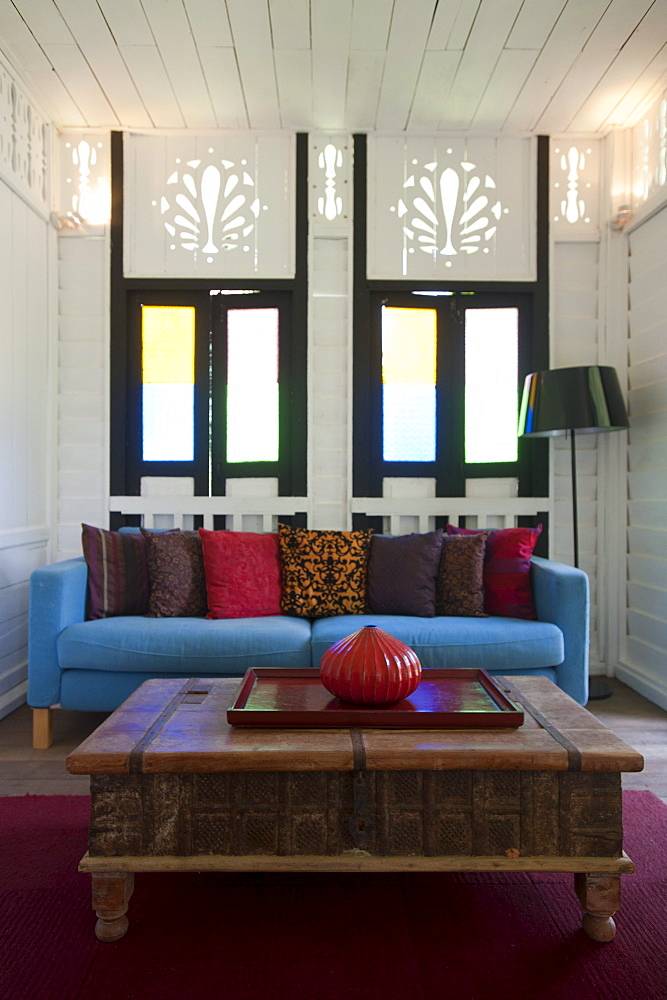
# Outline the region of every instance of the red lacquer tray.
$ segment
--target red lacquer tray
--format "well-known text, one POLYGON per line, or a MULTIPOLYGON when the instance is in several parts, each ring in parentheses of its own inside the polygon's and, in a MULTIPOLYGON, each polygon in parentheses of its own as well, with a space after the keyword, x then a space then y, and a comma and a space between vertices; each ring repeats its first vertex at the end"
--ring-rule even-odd
POLYGON ((389 706, 367 706, 347 703, 331 695, 321 683, 318 672, 312 669, 249 668, 227 712, 227 720, 231 725, 258 728, 340 728, 361 726, 375 728, 445 728, 462 729, 473 728, 520 727, 524 722, 523 710, 507 697, 489 674, 482 669, 425 669, 420 684, 411 696, 389 706))

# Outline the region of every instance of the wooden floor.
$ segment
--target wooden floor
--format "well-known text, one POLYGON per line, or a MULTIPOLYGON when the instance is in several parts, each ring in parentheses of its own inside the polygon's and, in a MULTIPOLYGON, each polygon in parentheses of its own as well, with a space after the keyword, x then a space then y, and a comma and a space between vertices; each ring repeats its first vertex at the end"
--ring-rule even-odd
MULTIPOLYGON (((0 721, 0 796, 32 794, 88 794, 88 777, 69 775, 65 768, 65 757, 106 718, 106 713, 55 712, 53 746, 45 751, 33 750, 31 744, 31 711, 24 705, 0 721)), ((589 703, 588 708, 611 730, 645 756, 645 768, 642 773, 623 775, 623 787, 630 789, 649 789, 667 803, 667 713, 619 682, 612 681, 613 693, 610 698, 589 703)))

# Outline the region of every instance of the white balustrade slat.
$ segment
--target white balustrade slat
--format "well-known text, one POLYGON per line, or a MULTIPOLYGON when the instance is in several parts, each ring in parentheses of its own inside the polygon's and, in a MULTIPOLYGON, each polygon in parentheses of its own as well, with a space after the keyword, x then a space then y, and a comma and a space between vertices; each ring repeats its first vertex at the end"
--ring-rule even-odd
MULTIPOLYGON (((469 527, 501 528, 515 526, 519 516, 535 516, 543 512, 552 513, 553 503, 549 498, 508 497, 486 498, 394 498, 373 497, 369 498, 352 498, 349 512, 384 518, 389 534, 396 535, 415 530, 426 532, 434 529, 436 516, 446 516, 452 524, 462 523, 469 527)), ((175 527, 190 526, 194 516, 203 516, 204 527, 212 531, 215 515, 225 516, 227 529, 237 531, 252 530, 275 531, 277 518, 309 512, 310 505, 307 497, 253 497, 233 496, 206 497, 180 496, 158 497, 114 496, 109 499, 109 511, 142 516, 144 527, 163 526, 170 517, 175 527)))

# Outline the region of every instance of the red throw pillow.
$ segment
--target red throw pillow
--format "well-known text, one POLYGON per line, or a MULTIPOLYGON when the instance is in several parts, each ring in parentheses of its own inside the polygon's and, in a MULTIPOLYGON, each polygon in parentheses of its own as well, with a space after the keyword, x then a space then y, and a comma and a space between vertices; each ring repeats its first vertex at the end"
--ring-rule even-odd
MULTIPOLYGON (((486 545, 486 552, 484 568, 484 608, 488 615, 537 620, 533 601, 530 574, 530 560, 543 526, 538 524, 537 528, 518 528, 490 530, 486 545)), ((447 533, 451 535, 467 535, 480 533, 479 531, 447 525, 447 533)))
POLYGON ((215 531, 199 528, 199 534, 202 541, 208 603, 208 619, 261 617, 281 614, 281 575, 278 537, 277 533, 262 534, 245 532, 215 531))

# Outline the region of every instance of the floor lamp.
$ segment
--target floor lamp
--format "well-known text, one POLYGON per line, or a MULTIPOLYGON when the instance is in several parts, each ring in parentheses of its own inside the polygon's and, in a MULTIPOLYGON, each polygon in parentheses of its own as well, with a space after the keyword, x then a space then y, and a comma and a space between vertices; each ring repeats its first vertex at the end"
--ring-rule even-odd
MULTIPOLYGON (((575 432, 584 433, 610 432, 628 428, 629 422, 616 371, 613 367, 593 365, 540 371, 528 375, 525 381, 520 413, 518 435, 526 437, 549 437, 570 434, 571 449, 572 508, 574 541, 574 566, 579 566, 575 432)), ((613 691, 608 683, 592 676, 589 683, 589 699, 607 698, 613 691)))

